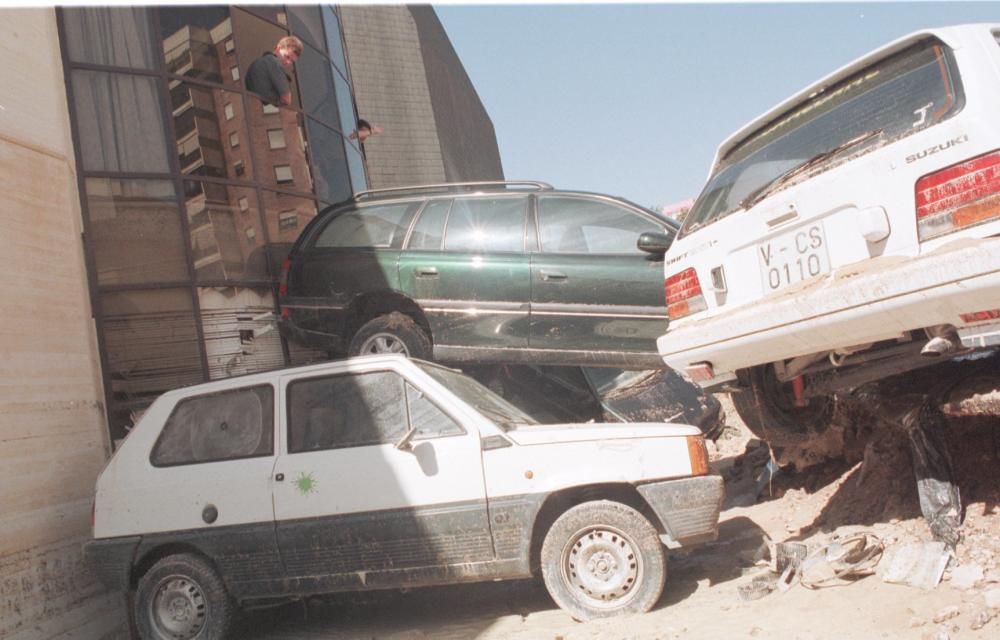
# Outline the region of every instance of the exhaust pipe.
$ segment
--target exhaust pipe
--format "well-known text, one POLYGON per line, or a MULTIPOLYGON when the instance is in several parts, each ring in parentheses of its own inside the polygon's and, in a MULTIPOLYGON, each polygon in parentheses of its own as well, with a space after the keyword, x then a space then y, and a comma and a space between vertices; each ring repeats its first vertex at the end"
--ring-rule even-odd
POLYGON ((935 358, 955 353, 959 351, 961 346, 961 340, 958 335, 956 329, 950 325, 940 325, 926 329, 926 332, 931 338, 922 348, 920 352, 921 356, 935 358))

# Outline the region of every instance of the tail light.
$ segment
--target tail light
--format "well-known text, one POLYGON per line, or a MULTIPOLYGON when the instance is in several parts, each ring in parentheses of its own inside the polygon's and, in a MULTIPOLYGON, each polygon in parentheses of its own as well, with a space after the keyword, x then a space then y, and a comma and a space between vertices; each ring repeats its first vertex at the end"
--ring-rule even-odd
POLYGON ((1000 151, 994 151, 920 178, 916 185, 916 214, 918 225, 918 238, 923 241, 1000 217, 1000 151))
POLYGON ((284 319, 290 317, 290 309, 280 304, 288 293, 288 283, 291 266, 291 260, 286 258, 283 262, 280 276, 278 293, 279 297, 279 303, 281 311, 281 315, 284 319))
POLYGON ((697 436, 688 436, 686 437, 691 469, 691 474, 695 476, 707 475, 709 471, 709 458, 704 436, 699 435, 697 436))
POLYGON ((667 278, 665 284, 666 303, 668 308, 668 318, 674 320, 707 309, 707 307, 697 275, 692 267, 667 278))

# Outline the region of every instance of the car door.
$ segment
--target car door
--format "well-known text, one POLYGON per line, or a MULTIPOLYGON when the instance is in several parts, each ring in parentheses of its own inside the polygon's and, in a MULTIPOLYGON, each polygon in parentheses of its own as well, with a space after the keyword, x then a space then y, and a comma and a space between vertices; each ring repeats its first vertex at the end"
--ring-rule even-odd
POLYGON ((128 497, 115 506, 127 517, 142 513, 144 531, 155 532, 144 537, 144 543, 151 548, 166 541, 177 544, 189 544, 211 558, 223 574, 232 593, 240 597, 270 593, 282 577, 282 568, 275 541, 271 491, 272 473, 275 462, 275 416, 274 387, 268 383, 193 396, 179 401, 167 419, 147 459, 139 462, 152 467, 144 472, 125 474, 133 480, 127 488, 128 497), (143 505, 130 510, 129 504, 143 505))
POLYGON ((468 429, 439 408, 439 404, 394 370, 374 370, 365 372, 285 379, 282 383, 287 431, 285 450, 276 463, 274 499, 277 539, 287 576, 304 590, 401 586, 442 580, 457 568, 493 561, 493 548, 488 519, 478 431, 468 429), (399 450, 395 445, 411 427, 417 430, 408 447, 399 450))
POLYGON ((635 244, 643 232, 666 233, 664 223, 613 200, 580 195, 541 195, 536 198, 539 251, 531 256, 531 318, 530 345, 532 349, 621 352, 656 356, 655 340, 666 329, 666 311, 663 286, 663 257, 640 251, 635 244))
POLYGON ((436 359, 457 361, 493 358, 512 348, 527 348, 529 336, 529 263, 523 248, 528 198, 524 195, 491 195, 429 201, 415 224, 399 263, 400 286, 421 306, 430 324, 436 359))

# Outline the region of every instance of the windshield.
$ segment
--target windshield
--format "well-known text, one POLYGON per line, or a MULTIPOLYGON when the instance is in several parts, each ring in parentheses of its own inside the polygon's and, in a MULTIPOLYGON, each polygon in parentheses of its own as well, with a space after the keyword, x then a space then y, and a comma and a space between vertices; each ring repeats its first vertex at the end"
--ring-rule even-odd
POLYGON ((517 425, 532 424, 539 424, 536 420, 473 379, 454 371, 431 364, 418 362, 418 366, 466 403, 481 413, 505 431, 517 425))
POLYGON ((926 128, 956 113, 961 107, 961 90, 950 51, 936 39, 928 39, 874 64, 794 107, 743 140, 722 159, 686 218, 681 236, 750 206, 762 197, 792 183, 786 176, 808 178, 888 143, 926 128))

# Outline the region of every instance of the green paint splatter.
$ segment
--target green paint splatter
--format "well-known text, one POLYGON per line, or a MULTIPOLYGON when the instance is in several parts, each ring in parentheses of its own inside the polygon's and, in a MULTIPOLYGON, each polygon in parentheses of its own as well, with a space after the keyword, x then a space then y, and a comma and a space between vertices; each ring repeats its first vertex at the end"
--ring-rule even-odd
POLYGON ((295 485, 302 495, 307 495, 316 491, 316 481, 311 473, 300 473, 298 478, 295 481, 295 485))

